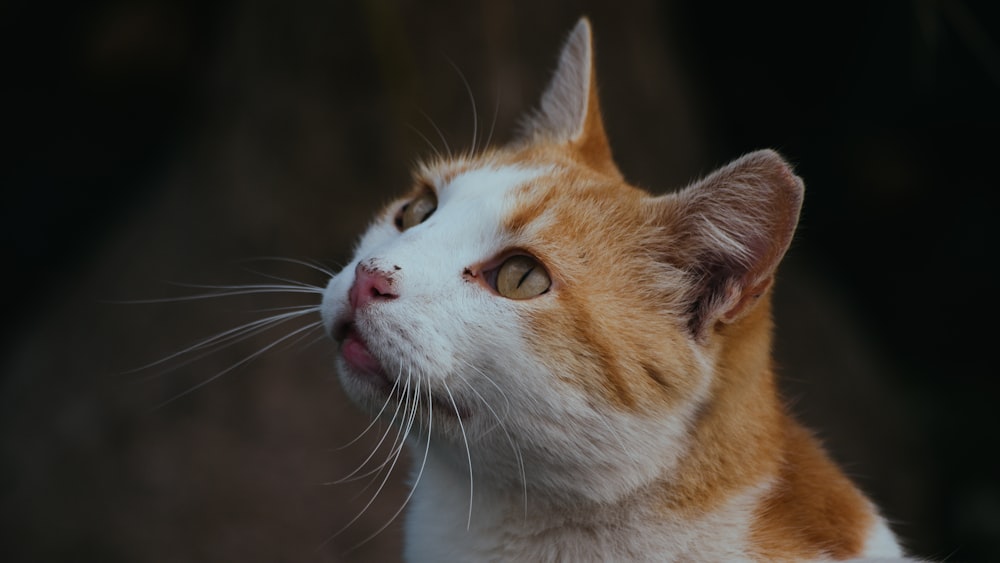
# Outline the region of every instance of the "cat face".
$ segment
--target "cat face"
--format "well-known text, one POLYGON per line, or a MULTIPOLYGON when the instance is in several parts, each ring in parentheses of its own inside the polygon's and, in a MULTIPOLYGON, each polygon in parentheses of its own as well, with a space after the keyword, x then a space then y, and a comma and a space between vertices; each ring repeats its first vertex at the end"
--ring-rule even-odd
POLYGON ((482 464, 517 474, 517 454, 525 457, 539 479, 543 466, 562 476, 576 463, 588 475, 603 458, 610 472, 663 464, 680 439, 687 405, 705 388, 697 347, 685 336, 685 324, 675 312, 681 292, 679 271, 657 260, 643 244, 658 229, 644 220, 653 217, 656 200, 610 177, 587 169, 567 159, 549 158, 526 151, 499 152, 462 162, 442 162, 422 168, 412 193, 388 206, 361 240, 352 262, 331 280, 324 297, 323 312, 328 329, 342 344, 338 361, 343 385, 351 397, 376 414, 390 401, 382 416, 392 416, 399 401, 418 402, 418 427, 464 452, 463 432, 482 464), (534 289, 517 293, 521 279, 534 289), (631 460, 656 453, 656 460, 631 460))
POLYGON ((750 155, 678 193, 656 198, 625 183, 612 161, 597 106, 591 62, 589 28, 578 29, 567 43, 557 73, 519 143, 465 157, 434 161, 419 168, 411 192, 386 207, 363 236, 350 263, 328 283, 322 304, 323 322, 340 347, 337 364, 346 393, 374 415, 394 421, 441 458, 501 485, 508 483, 551 494, 610 500, 672 467, 688 448, 686 428, 711 395, 713 364, 726 336, 719 328, 742 319, 768 289, 773 271, 790 240, 801 197, 801 184, 780 157, 768 150, 750 155))

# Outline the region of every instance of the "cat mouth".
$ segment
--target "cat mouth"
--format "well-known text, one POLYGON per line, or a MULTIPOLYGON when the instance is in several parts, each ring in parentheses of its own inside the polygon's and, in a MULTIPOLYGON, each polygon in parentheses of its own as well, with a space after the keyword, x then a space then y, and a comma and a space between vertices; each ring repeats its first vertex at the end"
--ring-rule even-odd
POLYGON ((341 353, 347 363, 358 372, 383 379, 388 383, 388 378, 378 360, 373 357, 367 345, 358 333, 352 323, 348 323, 340 331, 344 335, 338 339, 341 346, 341 353))
MULTIPOLYGON (((342 357, 356 377, 372 385, 386 396, 402 400, 404 393, 397 382, 392 380, 385 371, 378 359, 373 356, 367 344, 352 322, 347 321, 337 327, 334 332, 334 338, 340 345, 340 352, 342 357)), ((446 399, 431 392, 430 400, 433 405, 435 414, 440 413, 454 418, 465 419, 471 415, 468 409, 449 395, 446 399)))
POLYGON ((346 321, 339 325, 335 330, 333 334, 335 340, 340 346, 340 354, 352 373, 356 378, 373 386, 382 393, 387 395, 392 393, 394 385, 380 363, 372 354, 367 344, 352 322, 346 321))

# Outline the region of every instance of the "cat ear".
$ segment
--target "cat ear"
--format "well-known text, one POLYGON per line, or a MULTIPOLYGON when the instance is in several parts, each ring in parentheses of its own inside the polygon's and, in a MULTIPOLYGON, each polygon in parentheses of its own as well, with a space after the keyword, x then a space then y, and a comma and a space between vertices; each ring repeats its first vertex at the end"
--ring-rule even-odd
POLYGON ((664 257, 690 274, 693 284, 685 302, 689 315, 689 326, 696 337, 702 337, 718 322, 731 323, 743 317, 771 286, 775 270, 790 244, 799 216, 805 186, 781 156, 772 150, 763 150, 746 155, 677 193, 656 198, 658 222, 668 234, 665 248, 660 251, 664 257))
POLYGON ((539 107, 523 124, 524 136, 533 141, 542 141, 571 144, 581 155, 588 164, 598 169, 611 169, 617 174, 617 169, 613 163, 610 147, 600 114, 593 57, 593 45, 591 27, 588 19, 584 17, 579 20, 563 46, 556 71, 544 93, 539 107))

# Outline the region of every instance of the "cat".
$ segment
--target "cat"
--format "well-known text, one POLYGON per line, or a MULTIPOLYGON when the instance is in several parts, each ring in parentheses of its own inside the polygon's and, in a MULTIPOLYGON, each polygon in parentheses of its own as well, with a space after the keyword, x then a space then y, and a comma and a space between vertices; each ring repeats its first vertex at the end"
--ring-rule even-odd
POLYGON ((775 271, 796 229, 805 186, 780 155, 767 149, 751 153, 672 194, 654 196, 627 184, 614 162, 599 110, 590 23, 583 17, 566 40, 554 75, 518 139, 506 146, 432 160, 416 168, 412 189, 377 216, 357 245, 352 261, 330 280, 324 291, 320 314, 328 332, 339 345, 337 364, 343 389, 358 405, 399 428, 415 458, 405 524, 405 557, 411 561, 787 561, 903 557, 899 543, 876 508, 829 459, 814 437, 790 417, 777 393, 770 355, 772 332, 770 296, 775 271))

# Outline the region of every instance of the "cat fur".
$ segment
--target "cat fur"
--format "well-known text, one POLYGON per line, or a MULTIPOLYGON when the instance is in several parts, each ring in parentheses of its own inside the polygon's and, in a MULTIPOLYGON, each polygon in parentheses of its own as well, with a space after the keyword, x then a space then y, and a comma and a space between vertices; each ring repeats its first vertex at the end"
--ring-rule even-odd
POLYGON ((349 324, 378 374, 337 357, 344 390, 364 409, 404 427, 415 462, 405 530, 405 557, 411 561, 816 561, 902 557, 900 546, 876 508, 829 459, 814 437, 790 417, 778 394, 771 357, 772 324, 770 298, 775 271, 793 236, 803 196, 803 184, 780 155, 770 150, 753 152, 672 194, 653 196, 626 183, 613 160, 598 105, 590 23, 582 18, 566 41, 554 76, 517 141, 503 147, 430 161, 416 168, 412 191, 384 209, 361 239, 351 262, 327 284, 321 309, 328 331, 341 341, 349 324), (550 290, 530 300, 504 299, 489 285, 486 273, 513 252, 537 257, 552 279, 550 290), (394 220, 402 206, 429 191, 436 196, 437 209, 423 222, 401 232, 394 220), (382 285, 357 306, 359 272, 376 276, 382 285))

